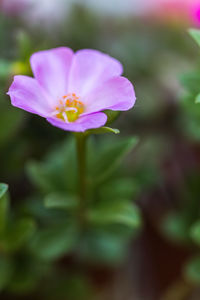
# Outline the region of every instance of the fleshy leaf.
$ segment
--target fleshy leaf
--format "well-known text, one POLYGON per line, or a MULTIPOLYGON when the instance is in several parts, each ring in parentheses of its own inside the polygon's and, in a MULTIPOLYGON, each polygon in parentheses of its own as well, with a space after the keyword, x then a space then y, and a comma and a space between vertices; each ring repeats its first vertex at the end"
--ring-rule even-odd
POLYGON ((92 229, 85 233, 78 248, 78 253, 82 259, 86 260, 90 262, 101 263, 112 265, 118 263, 123 260, 127 252, 127 246, 130 240, 130 231, 127 236, 127 232, 123 229, 114 225, 114 230, 109 228, 108 226, 105 228, 99 227, 92 229))
POLYGON ((6 236, 4 242, 4 246, 6 251, 12 252, 17 250, 21 247, 31 238, 34 233, 36 229, 36 225, 34 221, 30 218, 24 218, 14 222, 14 224, 10 225, 10 227, 6 233, 6 236))
POLYGON ((194 97, 199 93, 200 89, 200 74, 197 70, 196 72, 193 72, 182 75, 180 77, 181 84, 183 85, 185 89, 187 89, 192 96, 194 95, 194 97))
POLYGON ((76 189, 77 181, 77 171, 76 152, 75 143, 74 139, 67 139, 64 143, 58 146, 52 151, 50 153, 46 158, 44 162, 30 162, 27 166, 27 170, 32 181, 42 192, 46 194, 53 193, 70 193, 76 189))
POLYGON ((9 107, 8 102, 4 101, 1 101, 0 104, 1 117, 0 120, 0 128, 4 130, 0 130, 0 146, 4 145, 9 141, 12 139, 16 132, 22 124, 22 123, 24 119, 24 113, 21 111, 14 109, 16 108, 9 107), (11 119, 12 121, 12 122, 10 121, 11 119))
POLYGON ((96 134, 101 134, 110 133, 119 134, 120 132, 119 130, 114 128, 109 127, 105 127, 105 126, 100 128, 88 130, 85 133, 85 135, 96 134))
POLYGON ((195 103, 200 103, 200 93, 196 96, 195 103))
POLYGON ((61 299, 66 300, 66 299, 75 300, 94 300, 95 298, 94 291, 90 281, 87 276, 80 271, 80 272, 76 269, 75 271, 71 270, 70 271, 69 273, 64 274, 60 272, 60 274, 56 274, 57 280, 55 281, 54 277, 50 279, 48 286, 45 287, 45 295, 47 299, 51 299, 51 300, 61 299), (56 291, 56 299, 55 298, 55 289, 56 291), (53 295, 53 299, 52 299, 52 295, 53 295))
POLYGON ((171 213, 173 214, 169 214, 164 221, 162 227, 163 233, 170 239, 177 243, 179 243, 188 242, 189 234, 189 229, 187 223, 182 216, 175 213, 171 213))
POLYGON ((3 79, 7 77, 11 74, 11 63, 9 61, 1 60, 0 61, 0 79, 3 79))
POLYGON ((103 112, 107 115, 107 120, 106 125, 110 124, 116 120, 119 116, 121 112, 119 111, 118 111, 107 110, 103 112))
POLYGON ((22 31, 21 31, 17 33, 17 40, 19 48, 19 54, 20 58, 24 60, 28 60, 30 57, 31 52, 32 54, 33 48, 33 41, 30 36, 28 36, 26 32, 22 31))
POLYGON ((12 279, 9 283, 7 289, 13 293, 18 294, 24 294, 29 293, 34 290, 41 279, 45 274, 49 273, 50 269, 50 267, 48 263, 35 261, 32 256, 32 258, 30 259, 24 259, 17 264, 15 264, 14 274, 12 274, 12 279))
POLYGON ((198 284, 200 283, 200 256, 196 256, 191 259, 185 267, 184 272, 184 276, 185 274, 186 279, 193 283, 198 284))
POLYGON ((4 184, 0 184, 0 233, 2 234, 4 232, 6 225, 7 218, 8 214, 9 206, 8 187, 8 185, 4 184))
POLYGON ((28 170, 29 176, 30 176, 33 183, 43 191, 51 191, 52 189, 50 173, 48 173, 44 165, 33 161, 28 164, 28 170))
POLYGON ((190 28, 189 33, 192 37, 197 43, 200 47, 200 30, 196 29, 191 29, 190 28))
POLYGON ((108 201, 112 201, 118 199, 125 199, 130 200, 128 199, 134 200, 134 196, 138 194, 139 188, 138 183, 135 182, 133 178, 118 178, 107 182, 103 185, 99 191, 100 195, 101 195, 101 199, 105 199, 108 201))
POLYGON ((11 278, 13 271, 13 267, 12 263, 8 258, 1 256, 0 257, 0 291, 2 291, 8 284, 11 278))
POLYGON ((53 194, 51 194, 47 196, 44 201, 44 204, 46 208, 51 208, 58 209, 71 210, 75 209, 78 205, 78 201, 77 197, 70 195, 65 196, 67 195, 53 194))
POLYGON ((109 143, 109 145, 104 148, 101 152, 96 155, 96 159, 94 163, 92 175, 94 179, 97 183, 104 181, 111 175, 120 164, 123 158, 135 147, 138 142, 138 138, 136 137, 131 137, 124 139, 118 141, 114 143, 109 143))
POLYGON ((65 254, 68 254, 73 248, 77 240, 77 229, 73 226, 61 224, 51 228, 40 230, 32 241, 30 247, 33 254, 37 257, 44 260, 53 260, 65 254))
POLYGON ((124 201, 122 198, 120 201, 115 202, 109 203, 106 201, 101 205, 99 205, 94 209, 89 212, 88 217, 90 221, 91 222, 95 224, 102 224, 106 225, 111 224, 119 224, 127 226, 131 228, 138 228, 141 223, 141 221, 140 214, 138 209, 135 205, 128 201, 124 201))
POLYGON ((200 221, 197 221, 191 228, 190 233, 193 240, 199 245, 200 245, 200 221))

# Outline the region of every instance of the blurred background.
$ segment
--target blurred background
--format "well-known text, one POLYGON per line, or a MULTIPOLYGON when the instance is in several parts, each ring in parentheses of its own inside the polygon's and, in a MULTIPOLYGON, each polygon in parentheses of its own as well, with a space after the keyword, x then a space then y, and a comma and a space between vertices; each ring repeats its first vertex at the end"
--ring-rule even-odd
MULTIPOLYGON (((190 27, 200 28, 200 2, 195 0, 63 0, 0 0, 0 181, 9 184, 11 215, 13 222, 9 231, 9 251, 5 251, 0 241, 0 299, 35 299, 76 300, 80 299, 107 300, 200 300, 200 107, 198 101, 200 93, 200 50, 187 31, 190 27), (48 212, 41 206, 41 201, 53 187, 47 182, 55 167, 52 161, 64 156, 70 142, 70 134, 53 127, 41 118, 12 107, 6 93, 14 75, 19 74, 31 75, 29 59, 33 52, 59 46, 67 46, 73 49, 92 48, 105 52, 118 59, 123 63, 125 76, 131 80, 136 90, 137 102, 131 111, 122 113, 113 126, 121 130, 121 136, 139 136, 139 143, 126 159, 121 170, 129 179, 126 190, 130 190, 131 199, 140 210, 141 224, 131 237, 122 258, 120 245, 121 241, 100 235, 90 253, 80 245, 79 252, 88 259, 77 260, 73 254, 64 255, 65 251, 55 250, 49 251, 52 243, 57 245, 61 242, 55 238, 51 241, 52 233, 39 236, 43 243, 39 254, 37 241, 31 244, 31 257, 24 241, 33 234, 34 226, 27 218, 34 218, 40 226, 52 223, 52 219, 60 218, 58 212, 48 212), (25 219, 19 224, 21 216, 25 219)), ((109 137, 99 137, 102 143, 109 143, 109 137)), ((52 226, 54 235, 58 236, 56 229, 52 226)))

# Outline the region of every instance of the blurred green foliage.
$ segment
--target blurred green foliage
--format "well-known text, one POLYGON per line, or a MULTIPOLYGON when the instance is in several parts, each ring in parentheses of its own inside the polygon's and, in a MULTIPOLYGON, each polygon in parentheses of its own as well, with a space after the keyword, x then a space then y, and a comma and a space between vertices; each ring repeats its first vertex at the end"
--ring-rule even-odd
MULTIPOLYGON (((87 207, 85 225, 85 232, 80 227, 78 218, 78 205, 79 201, 77 191, 77 170, 76 151, 74 139, 69 139, 52 152, 48 154, 45 162, 38 163, 34 162, 29 163, 28 168, 28 172, 32 180, 44 196, 44 205, 52 213, 57 212, 59 220, 55 221, 55 216, 54 221, 57 227, 59 221, 63 229, 63 235, 61 232, 61 252, 67 245, 64 241, 64 237, 71 239, 71 234, 74 240, 75 236, 83 242, 86 248, 86 243, 90 243, 92 240, 84 239, 84 235, 88 236, 88 229, 94 237, 101 232, 101 236, 102 240, 105 233, 106 240, 107 238, 109 227, 113 227, 115 224, 119 226, 119 232, 122 232, 124 241, 128 241, 133 231, 137 230, 141 222, 138 209, 132 205, 131 201, 134 194, 134 186, 131 186, 129 193, 120 193, 120 190, 126 190, 127 186, 127 180, 120 180, 120 172, 115 172, 123 157, 136 145, 136 139, 132 138, 120 139, 114 142, 111 138, 107 139, 90 140, 87 151, 88 162, 87 177, 87 207), (64 223, 66 221, 77 228, 67 235, 64 229, 64 223), (113 185, 115 188, 109 188, 113 185), (74 231, 78 231, 76 235, 74 231)), ((92 252, 86 255, 92 260, 100 261, 97 255, 97 251, 94 251, 88 244, 87 249, 92 252)), ((108 250, 100 250, 102 260, 107 255, 108 250)), ((120 248, 124 251, 121 237, 119 237, 120 248)), ((116 244, 118 237, 118 231, 114 232, 116 244)), ((55 238, 59 239, 58 231, 55 231, 55 238)), ((52 242, 52 247, 60 244, 52 242)), ((114 253, 110 252, 110 257, 114 258, 114 253)), ((53 233, 48 235, 54 240, 53 233)), ((66 224, 66 230, 68 230, 69 224, 66 224)), ((51 251, 49 244, 47 251, 51 251)), ((39 249, 36 243, 35 250, 39 249)), ((109 237, 112 238, 112 230, 109 237)), ((113 250, 115 253, 115 248, 113 243, 113 250)), ((80 245, 82 251, 81 255, 83 255, 83 249, 80 245)), ((132 181, 130 177, 129 181, 132 181)))
MULTIPOLYGON (((0 174, 1 182, 9 183, 11 198, 8 194, 7 185, 1 184, 0 189, 0 290, 7 295, 23 295, 37 299, 89 299, 93 300, 99 287, 90 273, 90 267, 103 267, 115 269, 126 257, 132 241, 148 229, 146 223, 150 222, 158 234, 166 239, 168 243, 177 244, 192 251, 189 259, 184 261, 181 266, 185 280, 195 285, 200 283, 199 258, 200 231, 199 226, 199 168, 198 163, 200 128, 200 111, 199 107, 200 83, 200 69, 197 50, 183 29, 160 26, 132 19, 112 19, 98 16, 77 6, 71 15, 57 28, 48 32, 39 24, 34 28, 23 23, 19 18, 0 16, 0 174), (14 75, 19 74, 31 75, 29 60, 31 54, 38 50, 55 47, 61 45, 68 46, 76 50, 82 48, 94 48, 106 52, 122 61, 126 76, 134 83, 137 99, 134 109, 119 116, 107 112, 109 121, 107 125, 119 128, 124 138, 116 135, 120 131, 108 127, 90 132, 94 136, 88 138, 87 167, 87 212, 85 216, 84 224, 80 224, 78 212, 79 200, 77 192, 77 168, 75 144, 68 134, 53 127, 37 117, 11 107, 9 99, 6 93, 14 75), (174 184, 172 193, 163 195, 172 202, 169 206, 155 192, 168 184, 166 165, 172 156, 175 163, 179 164, 179 153, 173 152, 180 140, 195 157, 195 163, 183 172, 183 180, 179 182, 171 170, 169 176, 174 184), (160 205, 163 210, 158 217, 154 213, 160 205), (182 90, 177 77, 181 77, 182 90), (144 198, 148 204, 148 210, 143 202, 144 198), (140 136, 140 142, 134 137, 128 136, 140 136), (153 201, 158 196, 156 206, 153 201), (174 193, 176 199, 170 196, 174 193)), ((193 30, 191 33, 199 44, 199 31, 193 30)), ((187 164, 187 156, 183 164, 187 164)))
MULTIPOLYGON (((195 166, 192 170, 189 170, 188 174, 184 175, 184 180, 181 184, 181 188, 178 188, 178 197, 180 200, 176 209, 166 215, 162 223, 161 229, 166 237, 176 243, 185 245, 186 247, 194 249, 194 253, 186 263, 182 266, 183 277, 194 287, 199 285, 200 281, 200 261, 198 256, 200 241, 200 217, 199 194, 199 183, 200 173, 199 168, 195 166)), ((181 76, 181 82, 185 90, 180 103, 179 126, 182 133, 190 142, 197 143, 198 146, 200 135, 200 111, 198 107, 199 105, 200 83, 200 68, 198 64, 195 69, 189 73, 181 76)), ((200 30, 194 29, 190 29, 189 33, 200 47, 200 30)))
POLYGON ((111 139, 103 140, 99 139, 89 142, 87 154, 88 158, 87 187, 87 208, 84 220, 84 224, 80 223, 79 214, 77 179, 77 168, 76 151, 74 139, 70 138, 65 141, 48 154, 44 162, 29 162, 27 169, 30 177, 37 188, 37 192, 24 204, 20 206, 18 217, 9 217, 9 199, 7 195, 7 186, 2 184, 0 194, 1 198, 0 207, 1 221, 0 228, 2 232, 1 247, 3 255, 9 253, 9 260, 2 256, 2 289, 6 289, 16 293, 29 292, 36 287, 42 277, 54 273, 57 265, 56 261, 67 255, 74 255, 77 261, 90 263, 114 265, 123 259, 126 253, 128 244, 133 234, 136 234, 141 224, 140 214, 138 208, 132 204, 132 198, 134 194, 134 189, 131 178, 120 180, 121 172, 115 172, 125 155, 136 145, 137 139, 133 138, 120 139, 115 142, 111 139), (17 266, 21 259, 25 269, 17 266), (116 189, 109 188, 116 185, 116 189), (21 256, 26 255, 26 260, 21 256), (32 262, 35 264, 33 269, 32 262), (102 171, 102 162, 104 166, 102 171))

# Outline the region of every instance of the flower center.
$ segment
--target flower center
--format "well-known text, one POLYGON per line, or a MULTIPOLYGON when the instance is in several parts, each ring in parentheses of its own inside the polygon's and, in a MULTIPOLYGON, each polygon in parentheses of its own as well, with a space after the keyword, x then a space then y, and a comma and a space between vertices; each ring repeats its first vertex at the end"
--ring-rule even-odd
POLYGON ((84 112, 84 105, 80 100, 79 102, 79 97, 77 97, 75 93, 64 95, 59 101, 58 105, 53 113, 56 117, 66 122, 73 122, 75 121, 80 117, 78 116, 84 112))

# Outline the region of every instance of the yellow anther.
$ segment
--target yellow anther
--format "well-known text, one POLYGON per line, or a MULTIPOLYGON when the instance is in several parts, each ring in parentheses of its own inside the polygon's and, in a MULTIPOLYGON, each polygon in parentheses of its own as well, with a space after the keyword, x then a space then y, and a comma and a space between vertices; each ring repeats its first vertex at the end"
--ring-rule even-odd
POLYGON ((68 94, 63 96, 62 99, 59 99, 59 105, 55 107, 56 112, 54 115, 58 118, 66 122, 73 122, 75 121, 80 117, 78 116, 84 112, 84 104, 80 101, 78 101, 79 97, 77 97, 75 93, 71 93, 73 94, 68 94))

